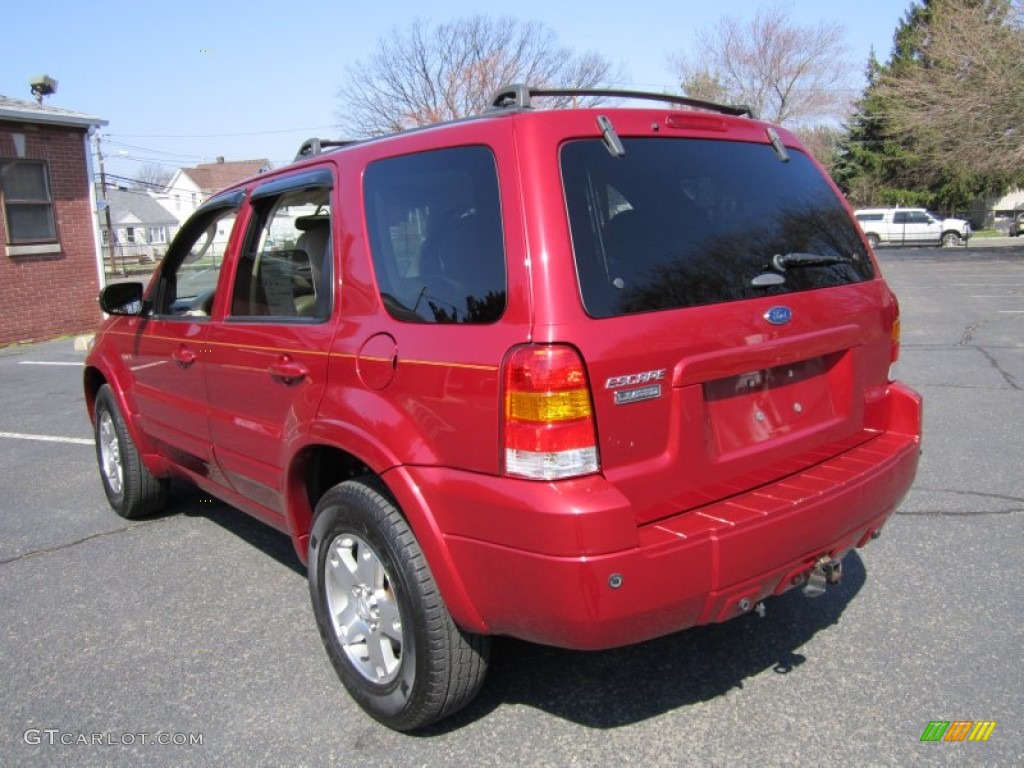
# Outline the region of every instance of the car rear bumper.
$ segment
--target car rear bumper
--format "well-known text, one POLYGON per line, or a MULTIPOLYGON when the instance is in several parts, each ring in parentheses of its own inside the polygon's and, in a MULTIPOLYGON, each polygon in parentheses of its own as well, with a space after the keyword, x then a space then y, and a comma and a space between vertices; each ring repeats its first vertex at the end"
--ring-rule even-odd
POLYGON ((467 629, 508 635, 535 642, 577 649, 602 649, 634 643, 700 624, 723 621, 738 615, 768 596, 781 593, 804 581, 814 564, 822 558, 839 559, 852 548, 863 546, 895 510, 914 480, 920 447, 920 398, 896 383, 889 391, 888 418, 891 427, 860 445, 804 471, 744 493, 637 528, 626 500, 600 475, 562 483, 539 483, 475 475, 436 468, 400 468, 421 502, 428 505, 461 588, 452 612, 457 617, 479 617, 467 629))

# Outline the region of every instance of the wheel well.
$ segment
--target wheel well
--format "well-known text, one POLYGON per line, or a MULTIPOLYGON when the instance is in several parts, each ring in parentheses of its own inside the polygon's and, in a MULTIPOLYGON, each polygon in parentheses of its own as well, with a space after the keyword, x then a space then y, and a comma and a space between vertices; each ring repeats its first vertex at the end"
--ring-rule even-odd
POLYGON ((98 390, 107 382, 103 375, 95 368, 90 367, 85 369, 84 376, 84 391, 88 412, 91 419, 94 412, 95 401, 98 390))
POLYGON ((332 446, 316 446, 307 449, 294 466, 298 467, 301 474, 297 479, 301 482, 306 504, 296 506, 294 536, 305 536, 310 531, 313 512, 320 499, 329 489, 346 480, 362 476, 374 476, 373 472, 367 465, 351 454, 332 446))

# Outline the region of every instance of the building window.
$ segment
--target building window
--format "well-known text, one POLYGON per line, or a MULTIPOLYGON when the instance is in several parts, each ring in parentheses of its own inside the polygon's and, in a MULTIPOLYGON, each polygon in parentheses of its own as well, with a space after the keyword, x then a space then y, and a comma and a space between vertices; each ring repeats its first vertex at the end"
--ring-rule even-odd
POLYGON ((150 227, 148 230, 148 242, 151 244, 165 244, 167 241, 167 232, 165 227, 150 227))
POLYGON ((136 244, 136 236, 134 227, 127 227, 125 230, 125 242, 129 244, 136 244))
POLYGON ((102 245, 107 246, 109 243, 109 231, 104 227, 101 231, 101 237, 102 245))
POLYGON ((47 164, 39 160, 16 160, 0 162, 0 193, 2 194, 8 244, 23 243, 54 242, 57 238, 47 164))

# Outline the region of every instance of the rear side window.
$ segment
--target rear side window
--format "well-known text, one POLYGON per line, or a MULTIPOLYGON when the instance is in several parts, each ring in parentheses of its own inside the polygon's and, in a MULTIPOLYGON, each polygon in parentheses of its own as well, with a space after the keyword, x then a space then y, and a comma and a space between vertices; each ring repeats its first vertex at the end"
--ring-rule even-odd
POLYGON ((389 314, 401 321, 428 323, 493 323, 503 315, 506 302, 506 268, 495 158, 487 147, 467 146, 391 158, 368 165, 364 178, 364 192, 369 240, 380 296, 389 314))
POLYGON ((599 139, 569 142, 561 149, 561 169, 581 295, 590 316, 601 317, 704 305, 831 287, 870 279, 874 273, 859 232, 838 197, 805 154, 791 151, 791 162, 783 163, 768 145, 715 140, 637 138, 624 140, 625 156, 614 158, 599 139))
POLYGON ((255 211, 235 275, 230 313, 231 319, 312 321, 327 319, 332 305, 332 269, 329 188, 298 189, 278 196, 268 195, 252 202, 255 211))

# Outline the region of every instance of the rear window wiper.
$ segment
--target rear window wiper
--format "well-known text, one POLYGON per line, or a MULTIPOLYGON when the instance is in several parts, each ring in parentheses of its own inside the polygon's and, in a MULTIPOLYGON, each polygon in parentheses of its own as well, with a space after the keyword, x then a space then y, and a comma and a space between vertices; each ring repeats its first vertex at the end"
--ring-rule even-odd
POLYGON ((853 259, 844 256, 799 252, 777 254, 772 257, 771 265, 775 270, 782 272, 792 268, 830 266, 840 264, 849 264, 854 263, 853 259))

